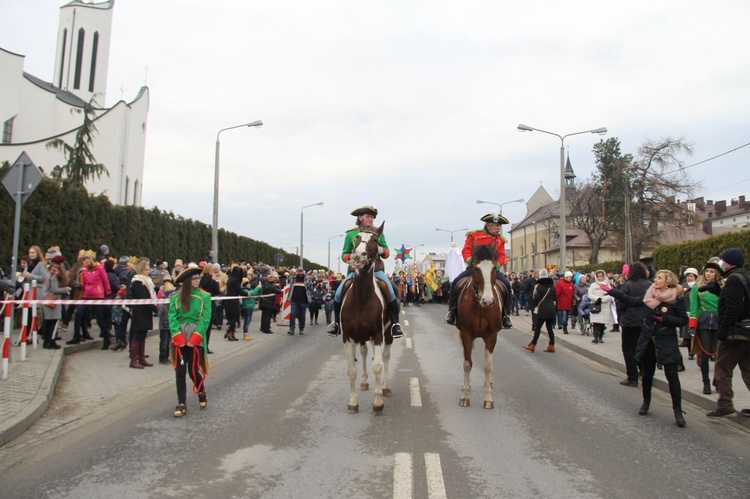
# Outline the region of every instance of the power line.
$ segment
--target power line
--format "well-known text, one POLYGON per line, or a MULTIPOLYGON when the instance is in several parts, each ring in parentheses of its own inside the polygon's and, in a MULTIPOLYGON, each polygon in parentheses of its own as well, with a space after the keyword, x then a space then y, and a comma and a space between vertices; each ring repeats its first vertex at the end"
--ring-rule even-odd
POLYGON ((735 148, 715 156, 701 161, 688 166, 682 167, 676 170, 665 173, 668 174, 675 173, 681 171, 687 170, 688 169, 702 164, 713 160, 736 151, 750 145, 750 141, 749 143, 744 144, 735 148))

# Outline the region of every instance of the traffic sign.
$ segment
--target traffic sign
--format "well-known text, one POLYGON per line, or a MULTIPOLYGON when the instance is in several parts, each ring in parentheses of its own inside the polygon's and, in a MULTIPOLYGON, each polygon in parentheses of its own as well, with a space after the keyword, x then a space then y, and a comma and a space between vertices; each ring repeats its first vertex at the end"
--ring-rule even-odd
POLYGON ((40 169, 35 165, 24 150, 3 178, 2 183, 17 203, 23 204, 29 197, 41 181, 44 176, 40 169))

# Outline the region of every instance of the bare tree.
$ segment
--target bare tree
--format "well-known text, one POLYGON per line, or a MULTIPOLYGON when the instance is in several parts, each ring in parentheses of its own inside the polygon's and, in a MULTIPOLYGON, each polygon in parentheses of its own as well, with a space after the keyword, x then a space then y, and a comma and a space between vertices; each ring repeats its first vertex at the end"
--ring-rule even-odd
POLYGON ((598 263, 599 252, 603 244, 609 237, 613 228, 611 221, 604 216, 605 206, 603 202, 603 188, 592 180, 586 183, 579 183, 575 191, 568 195, 567 200, 569 208, 568 220, 571 225, 585 233, 590 245, 589 264, 598 263))

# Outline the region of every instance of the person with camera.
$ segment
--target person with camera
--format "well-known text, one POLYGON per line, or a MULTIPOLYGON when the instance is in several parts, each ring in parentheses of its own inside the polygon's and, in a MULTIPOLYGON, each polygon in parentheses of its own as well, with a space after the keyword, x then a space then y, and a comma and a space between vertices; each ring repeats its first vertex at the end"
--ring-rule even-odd
MULTIPOLYGON (((719 395, 716 408, 705 415, 710 418, 718 418, 730 415, 736 412, 733 403, 732 377, 734 368, 739 365, 741 376, 746 386, 750 391, 750 278, 744 268, 744 254, 739 248, 730 248, 722 253, 720 263, 724 273, 724 284, 723 289, 715 280, 707 284, 708 291, 718 295, 718 329, 716 335, 718 340, 717 355, 714 369, 716 388, 719 395)), ((742 409, 741 414, 750 417, 750 409, 742 409)))

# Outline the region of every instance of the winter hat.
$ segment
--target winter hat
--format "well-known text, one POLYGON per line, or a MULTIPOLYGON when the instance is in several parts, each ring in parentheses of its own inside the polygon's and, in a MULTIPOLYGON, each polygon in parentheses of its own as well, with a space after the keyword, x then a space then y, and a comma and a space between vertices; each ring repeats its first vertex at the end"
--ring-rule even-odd
POLYGON ((109 270, 113 269, 115 264, 113 259, 106 259, 104 263, 104 267, 109 270))
POLYGON ((685 270, 684 274, 692 274, 697 277, 696 278, 700 275, 699 274, 696 268, 690 267, 685 270))
POLYGON ((736 248, 730 248, 723 252, 721 256, 721 259, 728 264, 735 266, 740 267, 744 266, 744 254, 740 249, 736 248))
POLYGON ((55 256, 51 258, 51 262, 59 265, 65 262, 65 258, 58 252, 55 256))
POLYGON ((565 271, 564 276, 566 278, 571 277, 572 279, 573 275, 571 271, 565 271))
POLYGON ((130 257, 125 255, 124 255, 119 258, 119 263, 125 265, 123 264, 127 264, 130 260, 130 257))
POLYGON ((109 251, 109 247, 106 245, 101 245, 100 248, 100 252, 105 253, 109 251))
POLYGON ((547 270, 545 269, 540 269, 539 272, 539 278, 541 279, 545 278, 549 278, 549 274, 547 270))

